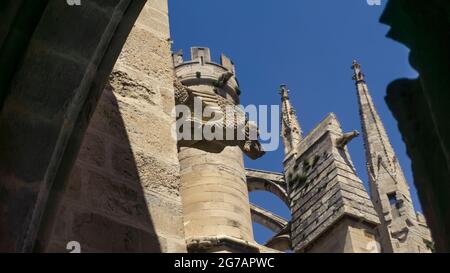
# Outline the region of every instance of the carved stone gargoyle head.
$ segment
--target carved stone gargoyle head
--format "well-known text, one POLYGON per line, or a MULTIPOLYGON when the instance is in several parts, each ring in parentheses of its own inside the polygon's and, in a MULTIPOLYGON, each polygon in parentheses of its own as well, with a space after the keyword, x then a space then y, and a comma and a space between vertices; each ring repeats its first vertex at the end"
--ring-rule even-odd
POLYGON ((347 133, 344 134, 341 138, 337 139, 336 144, 337 147, 342 149, 352 140, 360 135, 360 134, 358 131, 354 130, 354 131, 347 133))

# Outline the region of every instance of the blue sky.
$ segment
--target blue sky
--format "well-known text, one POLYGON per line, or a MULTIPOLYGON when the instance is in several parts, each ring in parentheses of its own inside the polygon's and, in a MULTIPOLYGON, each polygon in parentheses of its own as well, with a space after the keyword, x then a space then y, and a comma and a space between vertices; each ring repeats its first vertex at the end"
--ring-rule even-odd
MULTIPOLYGON (((353 59, 357 59, 362 65, 373 98, 410 185, 416 208, 421 210, 412 181, 410 162, 395 121, 384 100, 387 85, 395 79, 404 77, 413 78, 417 75, 408 63, 408 50, 403 46, 385 37, 388 27, 378 22, 387 0, 382 0, 382 6, 369 6, 365 0, 257 0, 252 1, 234 0, 221 1, 207 0, 170 0, 171 30, 174 50, 182 49, 188 54, 190 46, 203 46, 211 48, 213 57, 217 62, 222 52, 233 59, 242 91, 241 104, 271 105, 281 103, 278 91, 280 83, 286 83, 291 91, 290 96, 298 115, 303 131, 307 133, 330 112, 335 112, 345 131, 357 130, 361 131, 356 93, 350 67, 353 59)), ((279 149, 255 161, 245 159, 246 167, 282 172, 283 148, 281 144, 279 149)), ((282 202, 270 194, 257 192, 250 195, 251 201, 284 217, 289 218, 289 211, 282 202)), ((358 138, 349 145, 351 156, 360 177, 366 183, 365 157, 362 139, 358 138)), ((255 238, 260 243, 265 242, 273 233, 258 225, 254 225, 255 238)))

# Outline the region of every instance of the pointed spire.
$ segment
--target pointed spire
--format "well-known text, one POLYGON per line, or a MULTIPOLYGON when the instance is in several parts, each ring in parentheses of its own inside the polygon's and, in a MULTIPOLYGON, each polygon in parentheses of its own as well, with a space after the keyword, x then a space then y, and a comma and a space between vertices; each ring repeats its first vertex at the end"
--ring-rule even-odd
POLYGON ((381 239, 382 245, 385 251, 403 252, 407 250, 414 252, 418 248, 414 245, 417 240, 408 235, 408 229, 400 229, 397 227, 406 227, 412 229, 416 219, 415 212, 411 199, 410 191, 394 150, 389 140, 386 130, 376 109, 373 100, 371 96, 359 63, 353 61, 352 69, 354 70, 353 80, 355 80, 360 111, 360 116, 366 155, 366 162, 370 188, 371 198, 382 222, 381 239))
POLYGON ((280 85, 280 92, 282 104, 282 139, 284 144, 285 150, 285 154, 288 154, 299 145, 302 139, 302 132, 297 118, 296 113, 290 101, 289 96, 289 91, 286 85, 280 85))
POLYGON ((401 170, 396 170, 397 168, 394 163, 396 162, 396 156, 388 137, 384 126, 374 104, 367 85, 365 81, 365 77, 361 70, 361 66, 357 61, 353 61, 352 69, 354 70, 353 79, 356 83, 358 99, 360 110, 362 128, 363 128, 368 163, 374 167, 382 163, 379 161, 382 160, 386 167, 388 167, 390 172, 393 173, 399 171, 403 174, 401 170))

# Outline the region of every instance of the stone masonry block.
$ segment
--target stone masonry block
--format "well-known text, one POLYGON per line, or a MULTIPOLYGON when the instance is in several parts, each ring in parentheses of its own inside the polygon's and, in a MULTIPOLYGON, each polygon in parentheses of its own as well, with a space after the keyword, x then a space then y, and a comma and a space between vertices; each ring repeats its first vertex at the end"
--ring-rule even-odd
POLYGON ((140 102, 146 102, 152 105, 158 105, 160 102, 160 98, 159 93, 156 86, 143 82, 138 79, 130 77, 126 72, 119 70, 114 70, 110 77, 110 84, 114 91, 114 93, 127 98, 134 99, 140 102))
POLYGON ((72 237, 80 243, 82 247, 85 246, 97 249, 102 249, 107 250, 110 252, 139 252, 143 251, 152 252, 161 252, 161 247, 158 238, 152 231, 147 231, 117 222, 107 217, 93 213, 86 212, 84 213, 78 213, 74 215, 74 220, 72 228, 72 237))
POLYGON ((151 223, 151 216, 149 215, 143 190, 139 184, 135 185, 131 185, 127 182, 123 183, 110 176, 100 174, 95 171, 87 171, 87 178, 84 193, 86 205, 93 208, 97 211, 101 211, 107 215, 114 216, 119 219, 125 219, 126 221, 133 222, 139 225, 145 226, 151 223))
POLYGON ((91 164, 97 167, 101 167, 105 165, 106 155, 106 146, 104 137, 90 132, 88 131, 85 135, 83 143, 80 149, 79 155, 80 159, 79 160, 86 164, 91 164))

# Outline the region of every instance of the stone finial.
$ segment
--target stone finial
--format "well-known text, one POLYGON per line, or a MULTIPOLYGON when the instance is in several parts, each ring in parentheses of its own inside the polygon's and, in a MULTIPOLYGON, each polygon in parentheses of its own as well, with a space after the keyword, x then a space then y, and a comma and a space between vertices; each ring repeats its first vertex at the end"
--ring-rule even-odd
POLYGON ((302 131, 296 115, 296 113, 289 99, 289 91, 286 85, 282 84, 280 87, 280 92, 282 104, 281 105, 281 110, 282 118, 281 116, 282 134, 282 138, 285 148, 285 155, 289 154, 293 150, 298 147, 302 139, 302 131))
POLYGON ((355 82, 357 83, 366 81, 365 80, 365 76, 361 71, 361 65, 355 60, 354 60, 351 67, 354 71, 353 80, 357 81, 355 82))
POLYGON ((172 54, 173 62, 175 67, 176 66, 182 64, 184 62, 183 57, 183 50, 181 49, 176 52, 172 54))
POLYGON ((281 84, 280 86, 280 90, 279 94, 281 95, 282 99, 288 99, 289 97, 289 91, 286 84, 281 84))

